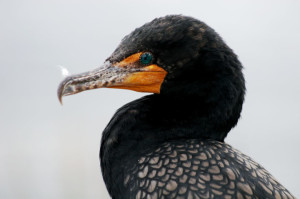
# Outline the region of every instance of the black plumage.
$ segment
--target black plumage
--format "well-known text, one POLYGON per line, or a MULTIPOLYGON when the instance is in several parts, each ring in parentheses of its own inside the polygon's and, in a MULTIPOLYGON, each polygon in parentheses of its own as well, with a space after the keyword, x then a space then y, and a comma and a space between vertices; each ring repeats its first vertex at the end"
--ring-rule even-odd
MULTIPOLYGON (((101 144, 100 154, 102 173, 108 190, 112 198, 247 198, 294 198, 291 194, 281 185, 262 167, 250 158, 223 142, 228 132, 235 126, 240 116, 245 92, 245 83, 242 71, 242 66, 237 57, 216 32, 204 23, 193 18, 177 15, 173 15, 156 19, 135 30, 123 39, 121 43, 112 55, 106 61, 105 71, 109 70, 115 72, 103 73, 103 69, 70 77, 63 81, 59 89, 59 97, 76 93, 84 90, 102 87, 121 87, 117 82, 123 82, 115 74, 131 74, 142 73, 144 66, 137 61, 129 62, 127 58, 137 53, 149 52, 154 57, 149 65, 159 66, 167 73, 162 82, 159 92, 131 102, 119 109, 109 123, 103 133, 101 144), (100 79, 110 79, 100 83, 95 83, 100 79)), ((133 89, 131 84, 125 88, 141 91, 140 87, 133 89)))

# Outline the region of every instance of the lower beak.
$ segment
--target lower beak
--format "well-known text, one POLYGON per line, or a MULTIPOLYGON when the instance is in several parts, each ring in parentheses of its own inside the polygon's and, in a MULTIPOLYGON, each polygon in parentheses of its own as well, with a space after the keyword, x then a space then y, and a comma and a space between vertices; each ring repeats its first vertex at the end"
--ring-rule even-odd
POLYGON ((61 104, 63 96, 71 95, 87 90, 99 88, 113 88, 128 89, 136 91, 143 92, 160 93, 160 88, 163 81, 167 73, 165 70, 154 64, 142 68, 138 68, 128 67, 128 68, 116 66, 109 62, 105 62, 103 66, 92 71, 71 76, 66 77, 60 84, 58 88, 58 97, 61 104))

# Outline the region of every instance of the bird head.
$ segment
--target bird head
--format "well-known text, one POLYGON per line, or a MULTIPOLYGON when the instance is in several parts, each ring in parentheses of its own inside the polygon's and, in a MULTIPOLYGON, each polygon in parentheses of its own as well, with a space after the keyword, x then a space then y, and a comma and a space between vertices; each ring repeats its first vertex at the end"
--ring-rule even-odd
POLYGON ((240 109, 236 112, 241 112, 241 105, 243 101, 245 89, 244 80, 242 72, 242 66, 233 52, 223 41, 219 35, 211 28, 204 23, 194 18, 180 15, 171 15, 164 17, 158 18, 136 29, 131 33, 123 38, 120 44, 102 66, 92 71, 76 75, 66 77, 61 83, 58 89, 58 95, 60 102, 63 96, 75 94, 86 90, 98 88, 111 88, 128 89, 141 92, 146 92, 158 94, 162 96, 186 97, 197 98, 212 104, 214 106, 221 101, 227 105, 232 103, 232 107, 239 103, 240 109))

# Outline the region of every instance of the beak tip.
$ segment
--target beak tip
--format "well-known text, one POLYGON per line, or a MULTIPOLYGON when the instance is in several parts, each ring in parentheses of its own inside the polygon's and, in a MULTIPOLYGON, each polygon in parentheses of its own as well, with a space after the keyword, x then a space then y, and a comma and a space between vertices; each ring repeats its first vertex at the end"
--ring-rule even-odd
POLYGON ((62 99, 63 95, 64 87, 64 83, 62 82, 59 86, 57 92, 58 99, 61 105, 63 105, 62 99))
POLYGON ((59 101, 61 105, 63 105, 62 98, 59 98, 59 101))

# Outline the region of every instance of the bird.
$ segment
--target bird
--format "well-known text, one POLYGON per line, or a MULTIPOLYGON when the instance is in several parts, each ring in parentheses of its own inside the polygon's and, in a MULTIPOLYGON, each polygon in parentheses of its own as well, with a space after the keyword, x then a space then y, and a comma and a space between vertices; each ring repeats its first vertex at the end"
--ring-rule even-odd
POLYGON ((59 100, 62 104, 62 97, 97 88, 108 88, 127 89, 150 94, 129 103, 118 109, 102 133, 100 155, 101 170, 106 187, 112 199, 163 199, 236 198, 240 199, 257 198, 293 198, 295 197, 266 170, 251 158, 228 144, 224 140, 232 128, 236 126, 241 114, 246 90, 243 72, 243 66, 237 56, 216 31, 203 22, 192 17, 181 15, 167 15, 153 20, 134 30, 122 39, 121 43, 99 68, 91 71, 66 77, 60 84, 57 91, 59 100))

